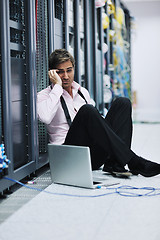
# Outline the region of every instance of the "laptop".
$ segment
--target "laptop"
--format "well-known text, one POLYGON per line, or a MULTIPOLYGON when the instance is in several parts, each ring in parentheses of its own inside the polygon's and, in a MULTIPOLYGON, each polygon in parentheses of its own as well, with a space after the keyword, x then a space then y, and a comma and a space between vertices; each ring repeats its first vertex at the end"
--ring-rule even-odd
POLYGON ((103 186, 108 186, 113 185, 118 183, 106 177, 100 176, 102 177, 93 177, 92 171, 91 164, 90 150, 89 147, 78 146, 66 145, 58 145, 48 144, 49 163, 50 165, 51 174, 52 182, 59 184, 69 185, 74 186, 88 188, 92 188, 90 189, 97 188, 103 186))

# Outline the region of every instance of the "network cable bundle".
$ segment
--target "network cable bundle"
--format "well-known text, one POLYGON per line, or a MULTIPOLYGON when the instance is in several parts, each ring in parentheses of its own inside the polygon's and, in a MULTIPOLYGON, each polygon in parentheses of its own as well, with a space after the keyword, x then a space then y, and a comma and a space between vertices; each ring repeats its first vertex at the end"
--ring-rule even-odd
POLYGON ((0 147, 0 178, 4 177, 3 176, 8 174, 8 168, 10 161, 5 154, 5 149, 4 144, 1 144, 0 147))

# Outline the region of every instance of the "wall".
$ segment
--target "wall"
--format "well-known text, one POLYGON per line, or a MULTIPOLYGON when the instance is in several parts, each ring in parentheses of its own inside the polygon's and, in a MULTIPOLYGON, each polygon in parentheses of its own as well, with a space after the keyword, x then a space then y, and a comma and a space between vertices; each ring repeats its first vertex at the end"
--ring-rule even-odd
POLYGON ((127 2, 126 4, 132 16, 134 16, 136 21, 136 28, 133 32, 132 37, 132 52, 131 56, 132 64, 132 90, 135 90, 137 93, 137 104, 136 111, 134 111, 134 116, 135 120, 146 121, 160 121, 160 58, 160 1, 144 2, 127 2))

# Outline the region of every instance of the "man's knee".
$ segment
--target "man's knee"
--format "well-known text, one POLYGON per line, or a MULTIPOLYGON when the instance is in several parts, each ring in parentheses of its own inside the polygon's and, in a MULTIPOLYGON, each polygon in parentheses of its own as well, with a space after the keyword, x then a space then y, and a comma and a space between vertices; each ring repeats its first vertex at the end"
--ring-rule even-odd
POLYGON ((79 111, 84 112, 89 112, 94 110, 96 108, 92 105, 90 104, 86 104, 82 106, 79 110, 79 111))
POLYGON ((97 109, 92 105, 90 104, 86 104, 84 105, 79 109, 78 114, 81 115, 85 117, 85 116, 89 116, 93 115, 93 116, 98 113, 97 109))
POLYGON ((114 100, 114 104, 118 104, 122 106, 122 105, 129 108, 132 108, 132 105, 130 99, 126 97, 119 97, 114 100))

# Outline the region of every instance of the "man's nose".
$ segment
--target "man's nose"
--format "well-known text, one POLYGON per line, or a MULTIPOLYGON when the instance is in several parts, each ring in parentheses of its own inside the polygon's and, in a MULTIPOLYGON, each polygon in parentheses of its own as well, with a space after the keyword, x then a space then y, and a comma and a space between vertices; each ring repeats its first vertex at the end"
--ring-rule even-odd
POLYGON ((67 71, 64 71, 63 77, 66 78, 68 78, 68 74, 67 71))

